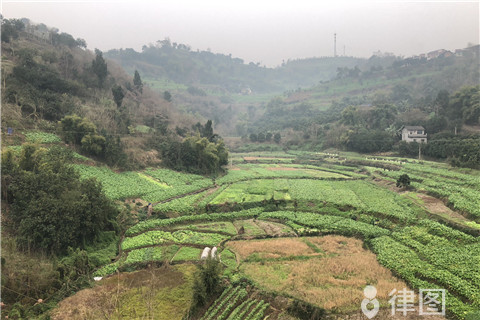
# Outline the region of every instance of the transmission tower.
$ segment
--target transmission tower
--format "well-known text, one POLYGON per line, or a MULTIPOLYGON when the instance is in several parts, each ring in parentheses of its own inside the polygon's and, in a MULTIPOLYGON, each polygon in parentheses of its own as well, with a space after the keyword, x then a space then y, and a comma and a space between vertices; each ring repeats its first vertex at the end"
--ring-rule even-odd
POLYGON ((336 44, 336 33, 334 33, 334 57, 337 57, 336 44))

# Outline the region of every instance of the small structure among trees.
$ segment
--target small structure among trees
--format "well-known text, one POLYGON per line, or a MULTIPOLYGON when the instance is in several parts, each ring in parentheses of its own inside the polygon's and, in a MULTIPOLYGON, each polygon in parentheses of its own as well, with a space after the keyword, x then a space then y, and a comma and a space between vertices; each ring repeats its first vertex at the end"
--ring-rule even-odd
POLYGON ((411 142, 427 143, 427 135, 423 126, 404 126, 401 128, 402 136, 402 141, 411 142))

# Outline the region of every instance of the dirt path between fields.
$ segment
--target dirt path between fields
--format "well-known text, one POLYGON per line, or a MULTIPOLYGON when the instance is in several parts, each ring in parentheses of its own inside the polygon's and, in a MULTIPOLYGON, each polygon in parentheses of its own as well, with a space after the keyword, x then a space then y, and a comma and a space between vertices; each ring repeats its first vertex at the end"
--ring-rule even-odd
POLYGON ((398 188, 394 182, 376 177, 372 182, 380 186, 400 194, 412 200, 414 203, 423 208, 429 213, 449 222, 449 223, 458 224, 462 226, 477 233, 480 232, 479 230, 471 227, 465 224, 472 221, 461 214, 449 208, 442 200, 420 192, 403 190, 403 188, 398 188))

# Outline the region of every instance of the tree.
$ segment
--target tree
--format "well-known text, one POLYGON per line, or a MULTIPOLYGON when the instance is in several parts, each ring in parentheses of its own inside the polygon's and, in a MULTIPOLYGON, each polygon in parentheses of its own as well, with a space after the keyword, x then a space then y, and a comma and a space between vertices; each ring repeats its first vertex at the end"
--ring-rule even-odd
POLYGON ((259 132, 261 133, 258 133, 257 137, 257 141, 260 142, 265 142, 266 138, 264 133, 263 132, 259 132))
POLYGON ((139 92, 142 93, 143 89, 143 83, 140 76, 139 72, 136 70, 135 70, 133 82, 134 85, 139 92))
POLYGON ((193 303, 195 307, 201 307, 205 305, 207 301, 216 295, 220 291, 221 287, 221 266, 217 258, 208 257, 203 264, 199 265, 197 271, 194 276, 193 295, 193 303))
POLYGON ((205 125, 203 129, 202 136, 203 137, 205 137, 210 140, 213 137, 214 133, 213 134, 212 120, 208 120, 205 125))
POLYGON ((88 134, 83 137, 81 141, 81 147, 83 152, 87 154, 98 156, 103 154, 106 140, 103 136, 95 134, 88 134))
POLYGON ((121 86, 117 85, 116 85, 112 88, 112 92, 114 99, 114 100, 118 108, 120 108, 121 105, 124 97, 125 95, 123 90, 121 86))
POLYGON ((435 115, 427 121, 426 126, 426 130, 430 136, 431 135, 440 132, 447 129, 447 123, 448 125, 447 119, 443 116, 435 115))
POLYGON ((85 118, 80 117, 76 115, 72 115, 70 116, 66 116, 60 121, 61 131, 63 138, 66 143, 71 143, 75 144, 80 145, 83 137, 88 134, 92 134, 96 133, 96 126, 92 122, 85 118))
POLYGON ((12 206, 9 215, 12 231, 16 233, 19 245, 25 248, 29 246, 58 254, 64 253, 68 247, 83 247, 88 243, 92 243, 101 232, 108 229, 113 230, 113 226, 111 222, 117 216, 117 210, 112 201, 108 199, 102 191, 100 183, 93 179, 81 180, 79 175, 74 168, 65 162, 64 157, 60 156, 57 149, 53 149, 43 152, 39 148, 32 153, 38 155, 33 159, 34 163, 25 170, 21 168, 15 173, 9 186, 12 206))
POLYGON ((92 61, 92 68, 93 72, 97 75, 98 79, 98 87, 102 87, 108 74, 107 65, 104 59, 101 51, 97 49, 95 49, 95 51, 96 55, 95 60, 92 61))
POLYGON ((350 106, 346 108, 341 112, 342 122, 344 124, 353 126, 357 124, 359 121, 358 111, 356 107, 352 106, 350 106))
POLYGON ((216 173, 221 170, 221 166, 228 164, 228 152, 222 139, 220 139, 215 142, 211 142, 205 137, 201 137, 199 134, 185 138, 181 143, 177 139, 167 138, 163 138, 164 141, 155 147, 162 153, 162 160, 165 165, 176 170, 184 170, 195 173, 207 174, 216 173))
POLYGON ((279 133, 275 133, 274 138, 274 142, 278 144, 279 142, 280 144, 281 138, 281 134, 279 133))
POLYGON ((166 101, 171 102, 172 97, 169 91, 165 91, 164 94, 164 98, 166 101))
POLYGON ((251 133, 249 137, 250 141, 253 142, 257 142, 257 134, 253 133, 251 133))
POLYGON ((434 102, 434 107, 436 116, 437 115, 446 115, 449 104, 449 95, 448 91, 443 89, 439 91, 434 102))
POLYGON ((86 49, 87 48, 87 44, 85 40, 81 38, 78 38, 74 41, 76 41, 76 45, 80 48, 86 49))
POLYGON ((270 142, 272 138, 273 134, 271 132, 267 132, 265 136, 265 140, 268 142, 270 142))
POLYGON ((407 174, 403 174, 397 179, 396 186, 399 187, 406 188, 411 185, 409 184, 411 183, 410 178, 407 174))
POLYGON ((1 29, 1 41, 4 42, 8 43, 12 39, 17 39, 19 35, 19 33, 18 32, 23 30, 25 26, 24 27, 24 23, 20 20, 16 19, 6 19, 2 18, 1 29))

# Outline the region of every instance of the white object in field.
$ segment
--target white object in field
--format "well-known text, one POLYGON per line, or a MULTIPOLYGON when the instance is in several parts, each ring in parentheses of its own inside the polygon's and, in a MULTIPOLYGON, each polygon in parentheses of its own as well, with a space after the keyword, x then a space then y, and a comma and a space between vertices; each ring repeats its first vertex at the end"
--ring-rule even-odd
POLYGON ((210 254, 212 258, 215 258, 217 253, 217 247, 213 247, 213 249, 212 249, 210 254))
POLYGON ((94 278, 95 281, 99 281, 103 279, 103 277, 94 277, 94 278))
POLYGON ((209 256, 211 249, 209 247, 205 247, 202 253, 201 258, 202 260, 207 259, 208 255, 209 256))

